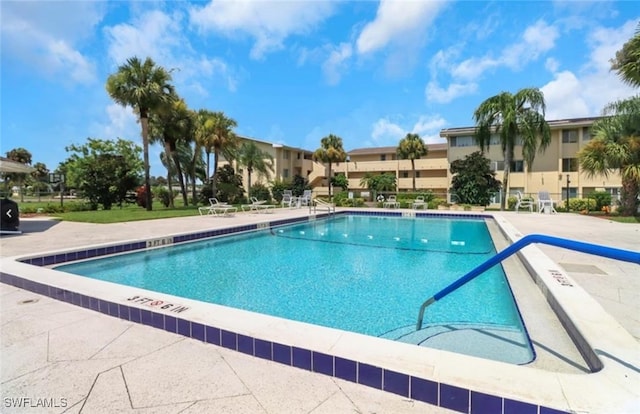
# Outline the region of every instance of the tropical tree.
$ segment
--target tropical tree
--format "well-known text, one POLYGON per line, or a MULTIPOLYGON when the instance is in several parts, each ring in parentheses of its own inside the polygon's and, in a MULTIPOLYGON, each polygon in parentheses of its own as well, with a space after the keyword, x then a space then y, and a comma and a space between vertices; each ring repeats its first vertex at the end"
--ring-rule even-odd
POLYGON ((177 176, 183 197, 184 204, 188 206, 188 199, 182 167, 176 148, 181 141, 189 142, 193 136, 194 120, 184 100, 175 95, 170 102, 158 108, 156 112, 152 114, 149 120, 150 139, 150 143, 159 142, 163 143, 165 156, 163 163, 167 168, 167 173, 169 207, 174 207, 173 199, 174 199, 171 176, 173 175, 177 176))
POLYGON ((152 198, 150 182, 150 173, 148 127, 148 121, 150 114, 174 98, 174 88, 170 83, 172 79, 170 72, 159 66, 148 56, 143 63, 136 56, 127 60, 126 64, 120 66, 117 72, 108 77, 106 85, 107 92, 114 101, 123 106, 131 106, 138 115, 142 131, 145 194, 146 200, 146 210, 152 211, 152 198))
POLYGON ((254 141, 245 141, 240 148, 238 160, 239 165, 246 167, 248 175, 248 197, 251 197, 251 192, 252 174, 255 170, 259 175, 265 176, 268 180, 270 177, 270 172, 273 172, 274 166, 274 160, 272 155, 267 152, 260 149, 254 141))
POLYGON ((322 161, 324 163, 328 163, 329 191, 329 197, 331 200, 332 194, 331 181, 330 181, 332 174, 332 163, 337 162, 342 162, 346 160, 347 155, 343 147, 343 142, 341 137, 331 134, 321 139, 321 146, 314 152, 313 157, 316 160, 322 161))
POLYGON ((495 172, 491 171, 490 160, 483 155, 480 150, 468 155, 463 159, 453 161, 450 166, 450 172, 453 174, 451 191, 456 195, 457 199, 460 204, 468 204, 486 206, 490 204, 491 199, 500 188, 500 182, 495 179, 495 172))
POLYGON ((640 192, 640 95, 631 98, 609 104, 604 110, 605 117, 595 122, 592 127, 592 139, 581 150, 578 155, 581 167, 587 175, 592 177, 599 174, 606 176, 615 171, 620 174, 622 183, 621 202, 621 214, 626 215, 636 214, 640 192))
POLYGON ((505 195, 501 199, 501 210, 504 210, 509 187, 508 183, 511 164, 514 159, 514 149, 516 145, 522 145, 522 155, 528 169, 532 167, 536 152, 543 152, 549 146, 551 139, 550 128, 545 119, 545 104, 543 92, 536 88, 524 88, 514 94, 503 92, 484 101, 480 105, 475 111, 473 117, 476 124, 475 138, 481 150, 489 149, 492 135, 497 134, 499 138, 504 160, 503 188, 505 195))
POLYGON ((417 134, 409 133, 400 141, 396 150, 397 156, 401 159, 407 159, 411 160, 412 172, 412 186, 414 193, 416 190, 415 159, 419 159, 428 154, 428 149, 421 137, 417 134))
POLYGON ((44 183, 46 182, 49 174, 49 170, 44 163, 38 162, 33 165, 35 170, 31 173, 31 177, 33 178, 37 193, 38 201, 41 201, 41 189, 46 188, 47 184, 44 183))
POLYGON ((224 155, 227 160, 231 159, 237 147, 238 140, 232 129, 237 127, 237 122, 233 119, 228 117, 222 112, 214 112, 202 109, 198 112, 196 130, 196 140, 198 144, 206 152, 207 176, 209 178, 210 164, 210 153, 214 154, 213 168, 213 173, 210 177, 212 194, 216 194, 216 177, 220 155, 224 155))
POLYGON ((101 204, 105 210, 110 210, 113 204, 122 205, 127 193, 139 186, 141 174, 144 167, 139 155, 141 148, 130 141, 119 139, 115 141, 88 138, 87 144, 79 145, 70 145, 64 149, 72 155, 61 164, 61 169, 66 175, 67 181, 71 187, 78 188, 89 201, 91 208, 95 210, 101 204))
MULTIPOLYGON (((31 164, 32 160, 32 155, 27 149, 21 148, 15 148, 5 153, 8 159, 18 162, 22 164, 31 164)), ((7 175, 11 181, 16 181, 18 182, 20 197, 21 202, 24 202, 24 192, 23 190, 24 182, 28 174, 22 173, 8 173, 7 175)))
POLYGON ((378 193, 382 192, 395 191, 396 187, 396 178, 395 174, 391 173, 376 174, 366 173, 360 182, 360 185, 364 187, 373 192, 373 197, 377 198, 378 193))
POLYGON ((640 87, 640 22, 636 29, 635 35, 627 42, 623 45, 622 49, 616 52, 615 58, 611 60, 611 68, 616 71, 625 83, 635 87, 640 87))

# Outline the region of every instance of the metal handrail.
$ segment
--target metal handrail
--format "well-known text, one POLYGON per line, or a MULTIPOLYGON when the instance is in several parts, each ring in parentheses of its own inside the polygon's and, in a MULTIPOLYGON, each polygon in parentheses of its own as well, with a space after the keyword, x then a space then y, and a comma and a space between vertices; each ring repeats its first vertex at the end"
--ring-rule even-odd
POLYGON ((416 330, 421 330, 423 319, 426 307, 446 296, 489 269, 528 245, 534 243, 546 244, 567 249, 632 263, 640 264, 640 252, 631 251, 560 238, 545 235, 533 234, 524 237, 481 264, 425 301, 420 308, 418 319, 416 326, 416 330))

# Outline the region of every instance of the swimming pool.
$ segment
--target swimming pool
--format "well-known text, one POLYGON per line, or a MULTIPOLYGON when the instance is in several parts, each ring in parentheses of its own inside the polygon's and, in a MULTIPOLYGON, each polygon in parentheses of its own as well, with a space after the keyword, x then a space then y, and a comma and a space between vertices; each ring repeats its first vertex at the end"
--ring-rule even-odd
POLYGON ((341 215, 337 217, 171 247, 59 266, 58 270, 116 283, 309 323, 518 364, 530 362, 533 358, 533 352, 502 268, 498 265, 429 310, 425 328, 416 333, 415 323, 420 303, 496 253, 484 220, 478 219, 377 217, 373 216, 341 215))

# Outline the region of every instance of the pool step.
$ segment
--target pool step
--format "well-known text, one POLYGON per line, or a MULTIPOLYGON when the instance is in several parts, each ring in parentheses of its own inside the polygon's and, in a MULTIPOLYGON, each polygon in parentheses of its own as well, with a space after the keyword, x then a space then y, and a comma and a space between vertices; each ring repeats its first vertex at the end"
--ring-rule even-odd
POLYGON ((501 326, 451 323, 453 324, 443 324, 429 325, 418 331, 415 330, 415 325, 411 325, 400 327, 380 335, 380 337, 410 344, 454 352, 521 365, 529 363, 535 359, 535 355, 526 335, 516 329, 501 326))

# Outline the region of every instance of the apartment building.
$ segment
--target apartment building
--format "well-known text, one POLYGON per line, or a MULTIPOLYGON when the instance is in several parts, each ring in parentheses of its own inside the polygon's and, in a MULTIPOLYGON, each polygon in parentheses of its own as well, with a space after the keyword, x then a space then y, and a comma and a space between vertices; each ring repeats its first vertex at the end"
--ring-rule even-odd
MULTIPOLYGON (((522 155, 522 145, 516 145, 510 173, 508 195, 513 196, 518 190, 526 195, 536 196, 539 191, 548 191, 554 200, 560 201, 568 198, 585 197, 594 190, 610 192, 615 200, 620 195, 621 177, 615 173, 606 177, 602 176, 588 177, 580 168, 577 157, 578 152, 591 138, 591 127, 598 117, 547 121, 551 129, 551 143, 545 151, 537 154, 531 170, 525 165, 522 155)), ((438 197, 453 200, 449 191, 452 178, 449 168, 451 162, 462 158, 480 149, 474 138, 475 126, 444 129, 440 131, 440 136, 446 139, 447 143, 427 145, 429 154, 415 161, 416 190, 430 190, 438 197)), ((357 197, 368 191, 361 183, 366 174, 395 174, 398 192, 411 191, 413 187, 411 161, 397 158, 395 146, 388 147, 360 148, 347 151, 347 161, 331 164, 331 175, 345 175, 348 180, 349 190, 357 197)), ((315 195, 328 195, 329 166, 312 160, 313 151, 258 140, 248 137, 239 137, 243 140, 252 140, 264 151, 272 155, 274 162, 274 171, 268 179, 253 174, 252 183, 262 182, 266 185, 273 179, 287 180, 297 175, 307 178, 315 195)), ((504 164, 499 138, 496 133, 484 155, 489 158, 497 179, 502 180, 504 164)), ((243 175, 245 188, 248 184, 248 173, 236 165, 236 170, 243 175)), ((499 205, 502 194, 495 196, 493 206, 499 205)))
MULTIPOLYGON (((551 143, 543 153, 537 153, 532 168, 528 169, 523 160, 521 145, 515 145, 514 158, 510 170, 508 195, 513 196, 518 190, 527 195, 535 195, 542 190, 550 191, 553 200, 564 200, 568 198, 585 197, 594 190, 610 192, 614 199, 619 197, 621 182, 619 174, 613 174, 608 177, 601 176, 589 177, 581 170, 577 157, 579 150, 587 144, 591 138, 591 127, 598 117, 591 118, 579 118, 548 121, 551 131, 551 143)), ((448 163, 463 158, 478 149, 474 136, 475 127, 442 129, 440 136, 448 140, 448 163)), ((498 135, 491 137, 489 148, 485 152, 485 156, 490 159, 499 180, 503 179, 504 160, 498 135)), ((497 196, 494 203, 499 204, 501 199, 497 196)), ((450 172, 447 180, 451 182, 450 172)))
MULTIPOLYGON (((392 173, 396 177, 397 191, 413 191, 413 179, 411 161, 398 158, 396 154, 397 147, 377 147, 375 148, 362 148, 349 151, 347 161, 332 165, 332 171, 333 175, 342 174, 348 178, 349 190, 357 195, 368 190, 361 185, 362 179, 368 174, 392 173)), ((429 190, 441 197, 446 195, 448 186, 447 175, 448 166, 447 161, 447 144, 429 144, 428 149, 428 154, 422 158, 414 160, 416 176, 416 190, 429 190)), ((321 187, 317 193, 321 194, 329 189, 321 187)))

